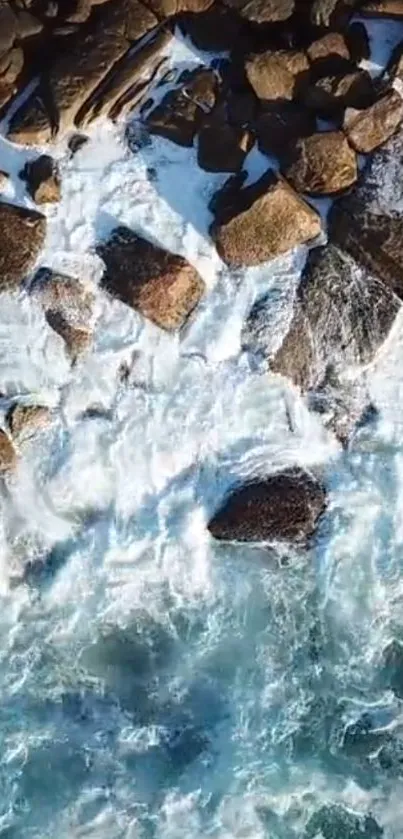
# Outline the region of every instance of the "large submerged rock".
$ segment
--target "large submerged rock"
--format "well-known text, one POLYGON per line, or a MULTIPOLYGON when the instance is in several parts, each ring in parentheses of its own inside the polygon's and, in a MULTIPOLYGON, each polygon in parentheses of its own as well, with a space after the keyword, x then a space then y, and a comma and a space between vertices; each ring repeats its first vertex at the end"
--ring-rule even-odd
POLYGON ((40 251, 44 243, 46 230, 46 220, 44 216, 37 212, 23 208, 4 202, 0 202, 0 292, 17 288, 29 272, 33 268, 40 251))
POLYGON ((103 287, 112 295, 139 312, 158 326, 168 331, 180 329, 198 304, 204 292, 204 283, 198 273, 183 257, 168 252, 156 246, 124 226, 120 226, 113 231, 108 241, 100 246, 97 251, 104 262, 106 270, 102 282, 103 287))
POLYGON ((304 542, 314 533, 319 518, 326 506, 326 491, 320 482, 307 472, 299 468, 293 468, 271 475, 265 479, 255 480, 233 491, 212 519, 208 526, 212 535, 218 540, 249 542, 276 540, 294 542, 304 542))

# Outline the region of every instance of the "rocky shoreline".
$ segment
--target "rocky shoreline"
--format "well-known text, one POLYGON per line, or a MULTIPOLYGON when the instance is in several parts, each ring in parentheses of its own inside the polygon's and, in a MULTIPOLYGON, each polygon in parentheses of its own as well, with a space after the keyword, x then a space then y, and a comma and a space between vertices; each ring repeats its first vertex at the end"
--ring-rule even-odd
MULTIPOLYGON (((118 121, 139 106, 144 131, 185 147, 197 146, 198 165, 207 172, 230 175, 211 200, 210 236, 222 261, 230 270, 266 264, 302 245, 310 248, 289 327, 275 353, 269 350, 265 300, 258 300, 244 325, 243 342, 248 351, 265 354, 268 369, 289 379, 344 445, 369 406, 363 374, 391 332, 403 295, 401 255, 403 215, 383 209, 375 174, 388 158, 400 154, 403 113, 403 5, 398 2, 339 0, 248 0, 124 0, 56 2, 52 0, 0 4, 0 100, 8 142, 38 148, 38 155, 19 174, 36 206, 59 202, 62 185, 57 162, 52 156, 52 143, 66 136, 72 155, 87 141, 86 130, 100 116, 118 121), (383 73, 374 78, 367 68, 371 49, 363 20, 383 17, 402 22, 402 39, 383 73), (206 66, 177 73, 171 83, 165 50, 177 26, 198 49, 223 53, 217 59, 206 53, 206 66), (267 157, 267 172, 250 184, 244 162, 254 147, 267 157), (311 199, 334 198, 327 225, 311 199)), ((120 224, 96 248, 105 268, 100 288, 167 332, 178 332, 194 316, 206 290, 202 277, 184 258, 161 249, 138 232, 120 224)), ((46 236, 46 215, 0 200, 0 291, 17 292, 23 284, 40 301, 48 326, 62 338, 73 366, 90 349, 96 316, 93 297, 83 281, 43 268, 34 273, 46 236)), ((290 540, 298 543, 311 537, 326 505, 326 490, 309 472, 294 470, 273 475, 235 490, 208 526, 215 538, 245 541, 290 540)), ((0 435, 0 470, 5 477, 16 465, 19 438, 36 433, 53 419, 44 405, 22 405, 12 404, 0 435)), ((2 172, 2 185, 10 173, 2 172)))

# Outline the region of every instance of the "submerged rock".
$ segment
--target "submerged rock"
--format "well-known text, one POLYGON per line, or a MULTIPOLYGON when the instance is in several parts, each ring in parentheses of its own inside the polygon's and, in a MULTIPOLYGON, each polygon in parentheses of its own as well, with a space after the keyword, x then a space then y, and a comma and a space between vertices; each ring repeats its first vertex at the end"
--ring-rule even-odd
POLYGON ((46 226, 46 218, 39 213, 4 202, 0 202, 0 291, 12 290, 18 287, 33 267, 45 240, 46 226))
POLYGON ((17 458, 14 447, 9 437, 4 431, 0 430, 0 475, 3 476, 9 472, 15 467, 17 458))
POLYGON ((316 238, 321 232, 321 220, 319 214, 303 201, 287 182, 270 169, 259 181, 238 191, 223 189, 224 201, 216 200, 216 217, 210 231, 220 256, 225 263, 232 266, 253 266, 275 258, 302 244, 307 244, 316 238))
POLYGON ((218 540, 249 542, 275 540, 297 542, 304 541, 314 533, 319 518, 326 506, 326 490, 313 476, 298 467, 271 475, 267 479, 254 480, 232 492, 222 506, 209 523, 208 527, 212 535, 218 540))
POLYGON ((113 296, 135 309, 158 326, 168 331, 180 329, 198 304, 204 292, 204 283, 196 270, 182 257, 168 252, 156 246, 124 226, 115 229, 106 243, 98 247, 97 252, 104 262, 106 270, 102 280, 103 287, 113 296))
POLYGON ((49 325, 65 342, 67 351, 72 361, 76 362, 88 349, 91 343, 94 323, 94 294, 84 283, 77 279, 56 273, 47 268, 42 268, 34 279, 32 293, 39 298, 45 312, 45 316, 49 325))

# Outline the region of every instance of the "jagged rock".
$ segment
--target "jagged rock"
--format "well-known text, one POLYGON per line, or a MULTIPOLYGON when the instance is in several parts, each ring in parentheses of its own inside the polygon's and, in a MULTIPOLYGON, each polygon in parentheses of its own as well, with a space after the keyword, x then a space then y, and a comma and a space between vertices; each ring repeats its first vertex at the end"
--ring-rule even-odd
POLYGON ((252 22, 261 24, 277 22, 286 20, 290 18, 295 8, 295 0, 224 0, 225 5, 237 11, 243 17, 252 22))
POLYGON ((62 274, 58 274, 47 268, 42 268, 35 276, 32 287, 32 294, 38 298, 44 310, 46 319, 49 325, 65 342, 67 351, 73 363, 83 355, 91 344, 94 324, 94 294, 82 281, 62 274))
POLYGON ((46 230, 46 220, 44 216, 34 211, 23 208, 4 202, 0 202, 0 291, 7 291, 17 288, 22 281, 33 267, 44 242, 46 230))
POLYGON ((349 71, 321 77, 308 87, 304 94, 304 101, 306 106, 324 118, 338 116, 346 107, 365 108, 373 104, 375 96, 373 82, 368 72, 359 68, 349 71))
POLYGON ((17 110, 11 119, 7 132, 7 138, 12 142, 24 145, 42 145, 48 143, 52 139, 53 131, 48 110, 44 103, 40 88, 36 89, 17 110))
POLYGON ((10 409, 7 415, 7 422, 11 433, 13 437, 22 438, 27 438, 44 429, 48 426, 51 420, 52 412, 50 408, 40 405, 26 405, 15 403, 10 409))
POLYGON ((61 182, 58 167, 55 160, 50 155, 41 155, 39 158, 26 164, 20 175, 27 183, 28 190, 32 198, 37 204, 52 203, 57 203, 61 197, 61 182))
POLYGON ((17 459, 16 453, 11 441, 7 434, 4 431, 0 430, 0 475, 3 476, 9 472, 15 467, 17 459))
POLYGON ((4 190, 8 184, 10 178, 9 174, 2 170, 0 170, 0 190, 4 190))
POLYGON ((212 172, 236 172, 241 169, 246 156, 253 146, 254 140, 249 129, 231 125, 228 121, 224 110, 220 108, 215 110, 210 117, 205 120, 198 137, 198 164, 204 170, 212 172))
POLYGON ((282 158, 287 155, 290 147, 299 139, 313 133, 316 128, 316 121, 314 115, 296 103, 281 103, 276 106, 265 110, 260 113, 255 125, 257 141, 260 150, 264 153, 282 158))
POLYGON ((391 90, 379 99, 375 104, 364 110, 347 109, 345 114, 343 127, 350 143, 357 152, 367 154, 373 151, 387 141, 397 130, 403 119, 403 99, 395 90, 391 90))
POLYGON ((360 14, 369 16, 370 17, 387 17, 400 19, 403 18, 403 0, 367 0, 360 9, 360 14))
POLYGON ((292 542, 304 542, 314 534, 319 518, 325 510, 326 502, 326 490, 313 476, 301 469, 296 467, 269 476, 265 479, 251 481, 232 492, 222 506, 209 523, 208 528, 212 535, 218 540, 249 542, 277 540, 292 542))
POLYGON ((368 60, 370 57, 371 51, 369 38, 367 30, 364 24, 359 21, 353 21, 350 25, 345 34, 352 60, 357 64, 363 60, 368 60))
POLYGON ((330 195, 339 193, 347 189, 357 181, 357 156, 348 143, 343 132, 331 131, 329 132, 319 132, 298 140, 290 152, 288 164, 284 171, 285 177, 297 191, 315 195, 330 195))
POLYGON ((276 50, 252 55, 246 60, 245 69, 247 78, 258 98, 265 101, 292 101, 299 93, 302 86, 306 84, 309 68, 309 64, 306 54, 301 51, 276 50))
POLYGON ((202 14, 186 14, 179 18, 178 23, 185 35, 189 36, 193 43, 198 49, 213 52, 236 49, 242 36, 242 21, 240 17, 224 6, 215 4, 202 14))
POLYGON ((180 329, 198 304, 204 292, 204 282, 194 268, 182 257, 168 252, 154 245, 129 229, 122 226, 113 231, 108 241, 97 248, 97 253, 104 261, 106 270, 102 280, 102 286, 112 295, 133 308, 165 330, 172 331, 180 329))
POLYGON ((326 839, 342 839, 343 836, 346 839, 382 839, 383 835, 383 830, 372 816, 366 815, 361 816, 338 805, 329 804, 323 806, 312 815, 307 824, 303 835, 303 839, 316 839, 319 835, 326 839))
POLYGON ((314 0, 311 11, 311 20, 314 25, 328 27, 343 24, 352 14, 355 7, 359 5, 359 0, 314 0))
POLYGON ((249 266, 256 265, 280 256, 298 245, 307 243, 315 239, 321 231, 321 222, 319 214, 305 203, 289 185, 273 171, 269 170, 259 181, 227 197, 224 191, 225 200, 216 199, 216 217, 211 229, 211 233, 219 254, 225 263, 232 266, 249 266))
POLYGON ((204 118, 205 113, 212 110, 216 102, 218 91, 218 80, 213 70, 198 69, 190 73, 186 72, 179 78, 180 86, 166 94, 159 105, 147 115, 146 123, 150 133, 162 136, 184 146, 191 146, 204 118))
POLYGON ((147 4, 153 11, 159 19, 164 19, 180 13, 190 12, 191 13, 199 13, 204 12, 209 9, 214 2, 214 0, 147 0, 147 4))

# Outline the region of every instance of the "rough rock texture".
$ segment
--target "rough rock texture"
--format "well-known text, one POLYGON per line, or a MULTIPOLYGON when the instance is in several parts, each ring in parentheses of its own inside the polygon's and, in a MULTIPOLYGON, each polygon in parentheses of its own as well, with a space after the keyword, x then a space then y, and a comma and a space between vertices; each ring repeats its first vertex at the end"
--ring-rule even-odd
POLYGON ((276 106, 262 111, 257 118, 255 125, 256 138, 260 150, 264 153, 282 158, 287 155, 290 147, 294 145, 297 140, 313 133, 316 128, 316 121, 312 113, 295 103, 280 103, 276 106))
POLYGON ((310 242, 318 236, 321 230, 320 216, 298 196, 296 192, 281 178, 270 170, 258 182, 236 192, 229 197, 224 193, 224 202, 220 201, 218 196, 216 217, 211 229, 211 233, 223 262, 233 266, 252 266, 275 258, 301 244, 310 242))
POLYGON ((16 289, 33 267, 44 242, 46 230, 46 220, 44 216, 34 211, 29 210, 4 202, 0 202, 0 291, 16 289))
POLYGON ((290 151, 290 160, 284 172, 286 178, 297 191, 304 192, 313 195, 330 195, 340 193, 354 184, 357 179, 357 161, 355 152, 351 148, 342 132, 331 131, 329 132, 318 132, 308 137, 300 139, 290 151))
POLYGON ((310 817, 303 835, 303 839, 316 839, 319 835, 325 839, 342 839, 343 836, 346 839, 383 839, 385 833, 376 820, 370 815, 358 815, 354 812, 339 805, 332 804, 322 806, 310 817))
POLYGON ((345 37, 342 33, 336 32, 330 32, 313 42, 307 49, 307 54, 309 59, 312 64, 326 62, 326 66, 329 59, 339 59, 350 60, 350 51, 345 37))
POLYGON ((25 145, 40 145, 48 143, 52 139, 53 129, 48 110, 44 103, 41 89, 37 88, 25 101, 17 110, 11 118, 7 132, 7 138, 12 142, 25 145))
POLYGON ((213 52, 236 49, 240 43, 243 23, 241 18, 230 9, 215 3, 211 8, 202 14, 186 14, 178 19, 178 23, 183 33, 189 37, 195 46, 199 49, 213 52))
POLYGON ((372 17, 388 17, 400 19, 403 18, 403 0, 366 0, 360 10, 360 13, 372 17))
POLYGON ((199 302, 204 292, 204 283, 197 272, 184 258, 161 249, 138 235, 131 230, 122 226, 115 229, 107 242, 99 247, 97 252, 104 262, 106 270, 102 282, 103 287, 111 294, 136 310, 162 328, 169 331, 180 329, 199 302))
POLYGON ((362 111, 348 108, 345 114, 343 127, 350 143, 357 152, 364 153, 370 153, 387 141, 397 130, 403 119, 403 99, 396 91, 391 90, 370 107, 362 111))
POLYGON ((91 290, 81 281, 61 274, 57 274, 47 268, 42 268, 33 279, 32 293, 39 299, 44 311, 49 326, 65 341, 67 352, 74 363, 91 345, 94 322, 94 296, 91 290))
POLYGON ((311 19, 312 23, 318 26, 323 26, 328 27, 344 23, 348 17, 352 15, 354 8, 359 5, 359 0, 313 0, 311 12, 311 19))
POLYGON ((4 431, 0 430, 0 476, 3 476, 9 472, 15 467, 17 459, 15 450, 9 437, 4 431))
POLYGON ((211 116, 205 120, 198 137, 198 163, 201 168, 213 172, 236 172, 241 169, 246 155, 252 148, 254 140, 250 131, 246 128, 231 125, 228 120, 224 109, 215 109, 211 116))
POLYGON ((206 11, 213 4, 214 0, 147 0, 147 4, 157 17, 161 20, 183 12, 200 13, 206 11))
POLYGON ((362 108, 369 107, 373 102, 375 97, 373 84, 370 76, 365 70, 353 69, 349 71, 321 77, 304 92, 305 105, 324 118, 339 116, 347 107, 362 108))
POLYGON ((286 20, 291 17, 295 7, 295 0, 224 0, 224 4, 235 10, 243 17, 252 22, 261 23, 271 23, 286 20))
POLYGON ((7 422, 12 436, 25 439, 46 428, 49 424, 51 420, 52 412, 48 407, 37 405, 26 405, 15 403, 10 409, 7 415, 7 422))
POLYGON ((309 69, 309 64, 306 54, 301 51, 276 50, 253 55, 248 58, 245 64, 246 75, 248 80, 259 99, 266 101, 290 101, 296 97, 306 82, 309 69))
POLYGON ((28 190, 32 198, 37 204, 54 203, 60 201, 61 195, 61 182, 58 167, 55 160, 50 155, 42 155, 35 160, 26 164, 20 176, 27 182, 28 190))
POLYGON ((179 78, 180 86, 166 94, 160 103, 147 116, 146 123, 150 133, 157 134, 184 146, 192 146, 195 136, 202 124, 205 113, 211 112, 216 103, 218 92, 218 78, 212 70, 204 69, 198 69, 190 73, 186 72, 179 78))
POLYGON ((231 541, 251 542, 276 540, 294 542, 305 542, 315 531, 318 520, 326 507, 326 493, 324 488, 313 476, 299 468, 295 468, 274 474, 265 479, 253 481, 232 492, 221 508, 212 519, 208 526, 211 533, 216 539, 231 541))

